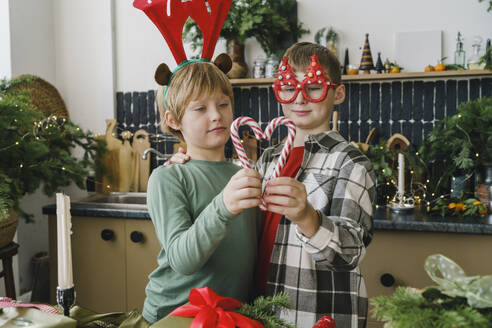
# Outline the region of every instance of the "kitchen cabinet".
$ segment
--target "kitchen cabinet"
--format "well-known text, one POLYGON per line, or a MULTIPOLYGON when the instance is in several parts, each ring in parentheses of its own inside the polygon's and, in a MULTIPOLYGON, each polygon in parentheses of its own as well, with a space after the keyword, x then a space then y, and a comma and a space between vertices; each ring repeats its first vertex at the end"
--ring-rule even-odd
MULTIPOLYGON (((492 274, 492 263, 491 259, 492 249, 492 235, 480 234, 447 233, 403 231, 388 231, 376 230, 373 240, 367 249, 367 253, 361 264, 361 271, 365 278, 369 298, 381 295, 391 295, 398 286, 407 286, 419 288, 435 285, 424 270, 424 261, 430 255, 440 253, 450 258, 463 268, 467 275, 485 275, 492 274)), ((368 328, 384 327, 383 325, 370 317, 368 328)))
MULTIPOLYGON (((141 311, 145 297, 145 290, 148 280, 148 276, 157 266, 157 257, 160 247, 155 234, 152 221, 143 219, 111 218, 72 216, 72 255, 75 288, 76 292, 76 304, 100 313, 119 311, 130 311, 134 309, 141 311)), ((57 286, 56 216, 50 214, 49 219, 50 249, 51 258, 50 269, 51 286, 57 286)), ((55 296, 55 288, 52 287, 51 303, 56 303, 55 296)))

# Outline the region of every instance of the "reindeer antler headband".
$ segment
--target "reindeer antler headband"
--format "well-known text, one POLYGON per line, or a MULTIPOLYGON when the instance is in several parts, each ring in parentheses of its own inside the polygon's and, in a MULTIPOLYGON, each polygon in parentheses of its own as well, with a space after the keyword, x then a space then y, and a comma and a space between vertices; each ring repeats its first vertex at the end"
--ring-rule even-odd
MULTIPOLYGON (((158 84, 163 85, 169 85, 173 74, 178 70, 190 63, 196 62, 211 61, 220 32, 233 0, 190 0, 186 1, 180 0, 134 0, 133 6, 143 11, 152 21, 160 31, 167 43, 178 65, 178 66, 172 73, 166 64, 160 64, 155 73, 155 79, 158 84), (188 60, 185 53, 182 40, 182 33, 185 22, 189 17, 193 19, 201 30, 203 37, 203 46, 201 59, 197 60, 188 60)), ((227 73, 230 69, 232 65, 230 58, 224 54, 220 54, 214 62, 223 72, 227 73)))

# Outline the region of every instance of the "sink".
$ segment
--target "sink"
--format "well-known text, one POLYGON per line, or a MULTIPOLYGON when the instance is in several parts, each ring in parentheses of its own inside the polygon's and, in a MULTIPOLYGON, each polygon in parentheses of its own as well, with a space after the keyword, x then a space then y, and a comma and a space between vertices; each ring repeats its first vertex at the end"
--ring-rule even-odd
POLYGON ((116 209, 139 210, 147 210, 146 199, 146 192, 113 192, 108 194, 96 194, 80 200, 72 202, 71 205, 72 208, 97 208, 116 209))

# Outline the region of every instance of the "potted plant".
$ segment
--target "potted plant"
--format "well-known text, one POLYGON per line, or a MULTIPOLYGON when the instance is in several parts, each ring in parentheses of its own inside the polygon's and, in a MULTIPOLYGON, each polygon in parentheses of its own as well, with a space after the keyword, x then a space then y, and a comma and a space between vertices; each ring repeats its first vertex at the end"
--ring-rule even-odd
MULTIPOLYGON (((101 166, 96 164, 95 156, 96 151, 104 152, 105 145, 100 142, 95 142, 91 132, 85 132, 72 122, 64 117, 48 116, 39 112, 32 106, 27 90, 15 89, 20 84, 29 83, 29 78, 20 78, 9 81, 3 80, 0 84, 0 235, 2 234, 2 225, 7 227, 15 233, 17 220, 15 215, 19 215, 29 220, 33 217, 21 209, 19 205, 20 200, 24 195, 35 191, 42 186, 44 194, 51 195, 61 187, 67 186, 73 182, 83 189, 90 168, 101 170, 101 166), (84 152, 83 158, 78 159, 70 153, 78 145, 84 152)), ((11 241, 4 238, 4 245, 11 241)), ((3 239, 0 237, 0 245, 3 239)))
MULTIPOLYGON (((222 28, 220 36, 227 40, 227 47, 233 61, 233 67, 228 75, 232 78, 245 77, 247 70, 244 60, 244 45, 247 38, 254 37, 258 41, 268 57, 274 55, 280 58, 287 47, 301 36, 309 31, 303 28, 302 23, 298 23, 296 15, 292 15, 296 7, 296 0, 237 0, 232 3, 227 17, 222 28)), ((189 19, 184 26, 183 34, 186 41, 191 43, 191 48, 194 51, 202 47, 202 35, 195 22, 189 19)))
POLYGON ((464 176, 466 181, 471 181, 471 177, 485 168, 492 167, 492 97, 488 97, 463 103, 459 106, 456 114, 445 118, 437 124, 433 130, 427 135, 419 149, 420 157, 427 167, 429 181, 428 190, 437 195, 450 191, 452 181, 457 179, 457 177, 464 176))
POLYGON ((317 43, 328 48, 334 55, 338 57, 337 51, 336 47, 338 43, 339 37, 338 33, 335 31, 333 27, 323 27, 315 33, 314 39, 316 43, 317 43))

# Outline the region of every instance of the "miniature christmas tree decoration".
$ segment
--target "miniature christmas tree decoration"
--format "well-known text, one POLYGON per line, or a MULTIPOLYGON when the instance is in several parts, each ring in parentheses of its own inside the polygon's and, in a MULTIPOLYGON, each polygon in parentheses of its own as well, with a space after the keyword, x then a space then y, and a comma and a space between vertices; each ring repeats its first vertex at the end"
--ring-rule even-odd
POLYGON ((370 70, 374 70, 374 66, 371 52, 369 42, 369 35, 370 34, 366 33, 366 37, 364 45, 363 50, 361 61, 361 63, 359 69, 364 71, 364 74, 370 74, 370 70))
POLYGON ((345 55, 343 67, 342 72, 342 74, 346 75, 347 73, 347 68, 349 64, 349 52, 347 47, 345 50, 345 55))
POLYGON ((377 73, 380 74, 385 70, 385 68, 382 61, 381 56, 381 52, 378 52, 378 57, 375 69, 376 69, 377 73))

